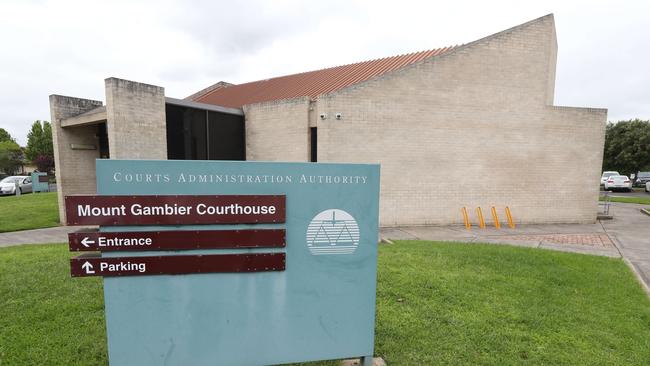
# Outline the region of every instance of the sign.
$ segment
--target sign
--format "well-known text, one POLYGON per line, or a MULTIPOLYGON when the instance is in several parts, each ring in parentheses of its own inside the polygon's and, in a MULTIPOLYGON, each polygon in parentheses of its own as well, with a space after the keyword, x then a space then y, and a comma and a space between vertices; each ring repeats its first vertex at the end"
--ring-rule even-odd
POLYGON ((49 191, 49 178, 45 172, 32 172, 31 175, 32 188, 32 192, 45 192, 49 191))
POLYGON ((263 253, 259 254, 237 254, 203 255, 150 256, 106 258, 87 256, 79 256, 71 259, 71 277, 104 276, 126 276, 151 275, 205 273, 246 272, 277 271, 285 271, 285 253, 263 253))
POLYGON ((224 365, 233 366, 272 365, 357 357, 371 357, 374 351, 375 307, 379 196, 379 166, 362 164, 284 163, 171 160, 167 161, 98 159, 97 164, 97 196, 66 202, 70 219, 79 224, 100 224, 98 236, 73 236, 70 247, 85 250, 82 241, 96 249, 98 238, 129 239, 141 249, 123 245, 116 251, 100 249, 102 256, 73 258, 74 273, 103 276, 104 299, 109 361, 110 365, 224 365), (273 214, 215 214, 192 215, 201 203, 211 207, 230 205, 262 205, 277 208, 273 214), (160 215, 140 215, 131 210, 134 204, 145 206, 188 206, 188 214, 175 213, 160 215), (229 240, 227 231, 264 232, 253 240, 243 234, 229 240), (192 261, 185 275, 172 269, 180 262, 192 261), (284 232, 284 245, 276 246, 280 230, 284 232), (161 246, 149 251, 142 240, 161 246), (108 207, 116 211, 104 216, 101 210, 108 207), (255 272, 235 272, 245 268, 260 270, 255 272), (274 230, 273 239, 267 230, 274 230))
POLYGON ((163 225, 186 224, 218 224, 241 223, 282 223, 285 219, 285 195, 230 195, 226 196, 218 195, 168 195, 100 196, 77 195, 65 197, 66 216, 68 225, 163 225))
POLYGON ((80 231, 68 234, 70 251, 135 251, 168 250, 215 249, 254 248, 281 248, 285 246, 285 229, 244 229, 242 230, 176 230, 154 231, 116 232, 80 231))

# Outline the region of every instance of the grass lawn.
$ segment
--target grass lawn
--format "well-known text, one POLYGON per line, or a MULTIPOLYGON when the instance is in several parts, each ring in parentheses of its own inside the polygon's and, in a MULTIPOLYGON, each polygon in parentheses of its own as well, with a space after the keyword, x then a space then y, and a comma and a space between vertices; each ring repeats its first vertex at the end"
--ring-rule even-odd
MULTIPOLYGON (((613 197, 611 196, 609 197, 611 202, 627 203, 631 203, 642 204, 650 205, 650 195, 647 196, 649 197, 613 197)), ((604 200, 602 197, 598 199, 602 201, 604 200)))
POLYGON ((8 196, 0 197, 0 210, 5 216, 0 222, 0 232, 5 232, 59 226, 59 219, 56 192, 47 192, 45 193, 37 193, 25 194, 18 196, 8 196))
MULTIPOLYGON (((391 365, 521 365, 648 365, 650 360, 650 301, 622 260, 510 246, 419 242, 404 242, 380 246, 377 302, 376 355, 382 357, 391 365)), ((102 289, 101 280, 96 278, 70 279, 67 259, 71 256, 65 245, 35 245, 0 249, 0 365, 106 365, 102 289)), ((336 365, 335 361, 309 365, 336 365)))
POLYGON ((638 197, 611 197, 611 201, 613 202, 628 203, 632 203, 639 204, 650 205, 650 195, 648 198, 638 197))

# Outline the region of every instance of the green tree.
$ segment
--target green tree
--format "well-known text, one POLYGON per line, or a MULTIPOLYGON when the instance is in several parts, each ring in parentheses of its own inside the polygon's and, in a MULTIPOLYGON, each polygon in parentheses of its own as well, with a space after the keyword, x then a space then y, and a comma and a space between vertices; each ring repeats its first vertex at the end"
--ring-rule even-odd
POLYGON ((615 123, 608 123, 606 130, 605 146, 603 164, 603 170, 615 170, 622 174, 635 174, 640 171, 650 171, 650 121, 635 119, 634 120, 622 121, 615 123))
POLYGON ((37 120, 33 123, 30 131, 27 136, 28 140, 25 154, 27 159, 38 166, 41 171, 45 168, 48 172, 53 166, 53 164, 48 166, 43 166, 43 161, 54 161, 53 156, 53 147, 51 126, 49 122, 37 120))
POLYGON ((14 140, 9 133, 4 128, 0 128, 0 142, 2 142, 10 140, 14 140))
POLYGON ((18 144, 14 141, 10 139, 0 142, 0 168, 5 174, 12 175, 16 173, 22 165, 23 157, 22 150, 18 144))
POLYGON ((53 143, 52 130, 50 122, 44 120, 43 124, 44 144, 45 148, 44 151, 44 155, 47 155, 52 157, 53 159, 54 154, 53 147, 53 143))

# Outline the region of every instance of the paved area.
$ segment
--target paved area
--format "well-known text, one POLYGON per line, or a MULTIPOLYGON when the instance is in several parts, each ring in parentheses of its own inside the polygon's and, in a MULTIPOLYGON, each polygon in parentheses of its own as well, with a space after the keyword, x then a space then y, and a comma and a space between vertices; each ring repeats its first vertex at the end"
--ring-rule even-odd
POLYGON ((594 233, 590 234, 552 234, 530 235, 508 235, 501 237, 509 240, 528 241, 534 241, 568 245, 580 245, 599 248, 615 248, 614 244, 606 233, 594 233))
MULTIPOLYGON (((635 188, 635 190, 631 192, 613 191, 609 192, 609 195, 613 197, 631 197, 646 198, 650 198, 650 193, 646 193, 641 187, 641 189, 635 188)), ((601 190, 601 194, 603 193, 601 190)))
POLYGON ((556 250, 613 257, 620 257, 621 255, 614 242, 610 239, 602 225, 599 222, 595 224, 566 224, 544 225, 517 225, 514 230, 506 226, 499 229, 491 228, 481 229, 476 226, 469 230, 463 226, 429 227, 406 227, 382 229, 381 236, 390 240, 421 240, 454 241, 480 243, 507 244, 521 246, 551 249, 556 250))
POLYGON ((82 229, 84 227, 64 226, 50 228, 38 229, 4 233, 0 233, 0 247, 4 247, 25 244, 58 243, 68 242, 67 233, 82 229))

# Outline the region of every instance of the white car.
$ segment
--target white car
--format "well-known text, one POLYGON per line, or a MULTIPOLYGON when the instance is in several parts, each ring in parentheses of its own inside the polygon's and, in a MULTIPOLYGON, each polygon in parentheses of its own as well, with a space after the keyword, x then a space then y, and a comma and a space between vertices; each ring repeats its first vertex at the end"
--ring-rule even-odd
POLYGON ((600 184, 604 186, 605 184, 605 183, 610 176, 616 176, 621 175, 616 171, 604 171, 601 177, 601 180, 600 184))
POLYGON ((32 192, 32 184, 31 177, 27 176, 10 176, 6 177, 0 181, 0 195, 16 195, 16 182, 18 182, 18 188, 22 194, 23 193, 32 192))
POLYGON ((650 182, 647 182, 645 185, 645 192, 650 193, 650 182))
POLYGON ((630 192, 632 189, 632 183, 630 179, 626 176, 620 175, 613 175, 608 177, 604 185, 604 190, 622 190, 630 192))

